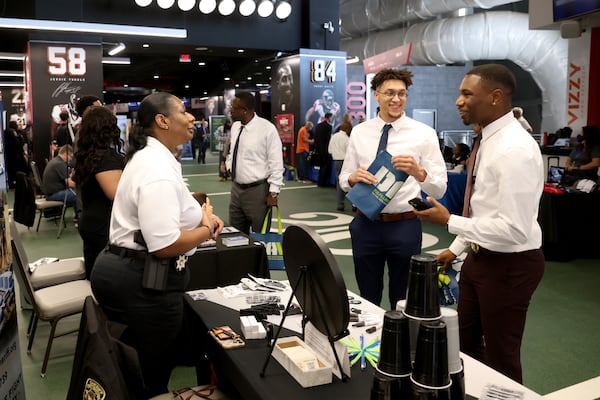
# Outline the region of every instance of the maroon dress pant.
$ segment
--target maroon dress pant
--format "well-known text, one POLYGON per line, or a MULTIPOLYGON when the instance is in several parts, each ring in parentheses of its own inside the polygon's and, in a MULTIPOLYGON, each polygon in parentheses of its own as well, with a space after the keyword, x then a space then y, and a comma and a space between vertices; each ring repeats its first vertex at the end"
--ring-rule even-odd
POLYGON ((500 253, 482 249, 477 253, 471 251, 466 258, 461 271, 459 283, 460 292, 458 309, 460 342, 460 350, 522 384, 522 375, 520 355, 520 349, 525 325, 526 315, 530 300, 542 277, 544 269, 544 256, 541 249, 514 253, 500 253))

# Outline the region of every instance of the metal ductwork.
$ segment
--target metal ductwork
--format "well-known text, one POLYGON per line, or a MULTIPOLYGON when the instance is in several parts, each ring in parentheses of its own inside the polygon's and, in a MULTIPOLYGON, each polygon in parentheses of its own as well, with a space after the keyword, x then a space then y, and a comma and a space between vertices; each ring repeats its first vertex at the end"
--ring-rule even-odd
POLYGON ((364 35, 369 32, 401 27, 408 22, 418 20, 426 20, 435 19, 442 15, 453 13, 462 8, 474 8, 489 9, 498 6, 517 2, 521 0, 365 0, 340 0, 341 38, 351 38, 364 35))
MULTIPOLYGON (((462 17, 455 17, 414 24, 404 28, 373 32, 368 35, 340 42, 341 50, 346 51, 349 56, 358 56, 361 60, 402 45, 413 42, 410 60, 411 65, 428 65, 460 63, 479 60, 510 60, 531 74, 542 93, 542 131, 552 132, 565 125, 567 104, 567 93, 566 88, 568 53, 567 41, 560 38, 560 32, 552 30, 528 30, 529 21, 528 14, 501 11, 495 12, 491 11, 462 17)), ((428 0, 437 3, 441 0, 428 0)))

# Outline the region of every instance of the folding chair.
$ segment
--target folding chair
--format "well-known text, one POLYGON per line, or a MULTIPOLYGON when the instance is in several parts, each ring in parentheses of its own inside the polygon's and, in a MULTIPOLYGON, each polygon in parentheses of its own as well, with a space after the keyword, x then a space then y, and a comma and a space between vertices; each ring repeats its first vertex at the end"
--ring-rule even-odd
MULTIPOLYGON (((41 370, 41 377, 45 376, 51 349, 54 338, 66 335, 78 331, 73 330, 56 334, 57 323, 63 318, 81 313, 83 309, 85 298, 93 295, 89 280, 77 280, 63 283, 35 290, 30 279, 27 266, 23 262, 25 253, 21 243, 11 239, 13 254, 13 267, 23 283, 20 290, 26 290, 33 306, 33 310, 28 329, 29 339, 27 353, 31 355, 31 350, 35 336, 38 320, 50 322, 51 327, 41 370)), ((10 217, 11 230, 16 230, 16 225, 10 217)))
POLYGON ((43 184, 39 170, 35 161, 31 161, 30 165, 33 177, 33 181, 37 194, 35 198, 36 209, 39 213, 38 219, 36 227, 36 233, 39 229, 42 216, 49 216, 55 219, 59 216, 59 229, 57 238, 60 237, 63 227, 67 227, 64 220, 64 216, 66 211, 66 195, 64 201, 47 200, 45 197, 46 194, 44 189, 43 184))

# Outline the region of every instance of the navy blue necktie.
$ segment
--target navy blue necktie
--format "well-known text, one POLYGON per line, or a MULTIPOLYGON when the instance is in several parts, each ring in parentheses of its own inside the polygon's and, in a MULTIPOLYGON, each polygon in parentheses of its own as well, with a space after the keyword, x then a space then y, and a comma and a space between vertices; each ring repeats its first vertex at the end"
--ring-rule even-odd
POLYGON ((235 181, 236 171, 237 156, 241 135, 244 128, 243 124, 240 128, 239 132, 234 148, 232 158, 232 162, 231 175, 232 181, 235 181))
POLYGON ((381 135, 376 155, 380 155, 378 154, 386 150, 387 146, 389 131, 392 127, 392 125, 390 124, 385 124, 382 131, 382 135, 381 135))

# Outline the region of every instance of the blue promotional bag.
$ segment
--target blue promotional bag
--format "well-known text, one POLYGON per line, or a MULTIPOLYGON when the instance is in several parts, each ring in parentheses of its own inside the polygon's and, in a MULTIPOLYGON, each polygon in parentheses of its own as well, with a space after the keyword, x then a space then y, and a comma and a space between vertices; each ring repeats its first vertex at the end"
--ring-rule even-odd
POLYGON ((282 232, 283 232, 280 212, 279 207, 275 206, 269 208, 266 213, 262 228, 260 233, 256 232, 251 232, 250 237, 256 241, 260 242, 265 246, 270 270, 285 270, 283 255, 282 241, 283 237, 282 232), (277 208, 277 223, 278 227, 277 232, 267 232, 267 227, 271 218, 272 218, 273 208, 277 208))

